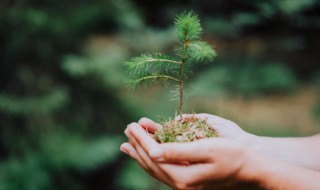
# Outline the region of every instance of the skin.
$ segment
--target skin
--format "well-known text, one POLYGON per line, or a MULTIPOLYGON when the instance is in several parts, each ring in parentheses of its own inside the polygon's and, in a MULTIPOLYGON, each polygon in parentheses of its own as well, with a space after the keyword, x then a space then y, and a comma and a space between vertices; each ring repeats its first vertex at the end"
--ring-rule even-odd
MULTIPOLYGON (((304 189, 320 189, 320 174, 316 171, 297 166, 280 161, 274 158, 274 155, 280 156, 284 154, 271 154, 268 148, 264 153, 262 148, 258 148, 257 144, 250 142, 250 139, 256 139, 257 137, 245 132, 233 122, 215 116, 199 114, 195 117, 207 117, 208 123, 215 127, 218 132, 223 138, 216 138, 199 140, 191 143, 173 143, 159 144, 147 133, 145 129, 151 132, 159 129, 161 126, 148 119, 144 118, 137 123, 133 123, 129 125, 125 132, 129 139, 129 143, 123 143, 120 149, 134 158, 148 174, 168 185, 174 189, 269 189, 273 190, 281 189, 285 190, 304 189), (248 149, 248 144, 254 145, 248 149), (273 157, 268 156, 270 153, 273 157)), ((306 163, 304 159, 291 159, 298 165, 305 165, 306 163)), ((313 167, 318 168, 317 164, 308 164, 307 167, 313 167)), ((297 143, 290 143, 292 139, 288 143, 289 148, 297 143)), ((318 137, 310 137, 313 139, 318 140, 318 137)), ((267 142, 271 140, 263 137, 267 142)), ((303 140, 303 143, 311 143, 303 140)), ((310 157, 314 155, 310 153, 310 157)))
MULTIPOLYGON (((242 129, 235 123, 229 120, 216 116, 208 114, 196 114, 195 116, 202 119, 206 119, 209 125, 211 125, 214 130, 216 130, 220 137, 222 137, 233 140, 242 144, 249 148, 262 154, 269 157, 295 165, 314 170, 320 171, 320 151, 314 151, 320 149, 320 134, 309 137, 286 138, 282 138, 264 137, 254 135, 247 132, 242 129)), ((163 127, 159 124, 158 124, 147 118, 142 118, 139 122, 140 125, 149 131, 153 132, 163 127)), ((185 114, 184 117, 189 117, 193 115, 191 115, 185 114)))

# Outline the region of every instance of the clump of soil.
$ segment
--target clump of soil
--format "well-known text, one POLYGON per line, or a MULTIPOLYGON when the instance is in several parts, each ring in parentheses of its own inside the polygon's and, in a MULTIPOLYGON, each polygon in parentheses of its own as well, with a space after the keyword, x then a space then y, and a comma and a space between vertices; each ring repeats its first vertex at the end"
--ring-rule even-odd
POLYGON ((159 130, 154 133, 154 138, 157 142, 161 143, 176 142, 190 142, 201 139, 205 138, 216 137, 217 135, 215 131, 208 124, 206 119, 201 119, 193 117, 183 118, 179 120, 170 119, 170 120, 163 123, 163 129, 159 130))

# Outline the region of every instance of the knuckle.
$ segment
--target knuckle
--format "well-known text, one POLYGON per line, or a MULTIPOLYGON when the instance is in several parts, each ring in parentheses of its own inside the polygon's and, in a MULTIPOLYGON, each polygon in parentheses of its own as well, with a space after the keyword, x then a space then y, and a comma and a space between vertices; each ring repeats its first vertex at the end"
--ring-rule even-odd
POLYGON ((164 152, 163 156, 165 159, 176 158, 177 156, 177 155, 176 151, 172 150, 172 147, 168 146, 166 147, 165 147, 163 152, 164 152))
POLYGON ((154 176, 154 172, 149 168, 145 168, 144 170, 148 175, 153 176, 154 176))
POLYGON ((188 188, 192 186, 193 186, 194 182, 192 182, 196 179, 191 179, 193 180, 188 180, 185 182, 184 183, 185 187, 187 188, 188 186, 188 188))
POLYGON ((175 181, 174 183, 175 189, 180 190, 186 189, 187 188, 187 184, 183 182, 175 181))
POLYGON ((175 187, 177 188, 175 189, 183 190, 187 189, 193 186, 195 181, 195 177, 193 176, 184 176, 181 180, 180 178, 175 180, 174 179, 174 183, 173 181, 175 187))
POLYGON ((153 164, 151 160, 146 160, 145 163, 148 169, 150 170, 151 167, 152 169, 153 164))

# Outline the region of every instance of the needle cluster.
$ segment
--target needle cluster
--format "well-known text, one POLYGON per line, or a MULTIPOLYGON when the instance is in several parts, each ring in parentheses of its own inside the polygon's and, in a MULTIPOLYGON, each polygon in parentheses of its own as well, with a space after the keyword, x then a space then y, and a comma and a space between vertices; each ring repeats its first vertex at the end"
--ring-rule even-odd
POLYGON ((190 69, 192 65, 197 63, 213 61, 216 55, 216 53, 212 46, 206 42, 201 40, 202 29, 199 18, 193 11, 189 12, 185 12, 176 17, 175 24, 176 34, 178 43, 174 49, 176 57, 172 57, 158 53, 145 53, 138 57, 135 57, 125 63, 129 72, 128 85, 133 88, 140 86, 141 84, 150 85, 156 82, 160 83, 166 86, 173 82, 179 85, 179 112, 182 119, 183 93, 184 81, 187 79, 191 69, 190 69))
POLYGON ((180 120, 170 120, 163 123, 163 128, 154 133, 154 139, 160 143, 173 142, 189 142, 203 138, 208 138, 216 136, 215 131, 207 124, 206 120, 198 119, 194 117, 186 118, 182 117, 183 98, 184 90, 184 83, 191 71, 192 66, 197 63, 213 61, 216 56, 216 53, 212 46, 206 42, 201 40, 202 28, 198 16, 193 12, 185 12, 176 17, 175 24, 177 39, 177 44, 174 49, 175 57, 171 57, 160 53, 145 53, 138 57, 135 57, 128 61, 126 63, 129 73, 128 85, 133 88, 140 86, 141 84, 150 85, 156 82, 160 83, 166 86, 173 82, 178 84, 179 106, 179 110, 180 120))

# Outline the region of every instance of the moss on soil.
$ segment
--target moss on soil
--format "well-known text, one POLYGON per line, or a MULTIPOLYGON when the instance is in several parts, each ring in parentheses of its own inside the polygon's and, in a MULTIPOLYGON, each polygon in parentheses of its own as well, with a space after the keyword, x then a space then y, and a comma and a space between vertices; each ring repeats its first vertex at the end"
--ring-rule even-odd
POLYGON ((170 120, 163 123, 163 129, 159 130, 154 133, 154 138, 157 142, 161 143, 174 142, 190 142, 201 139, 206 138, 215 137, 217 136, 215 131, 208 125, 207 120, 196 118, 192 116, 192 117, 185 118, 178 120, 170 119, 170 120))

